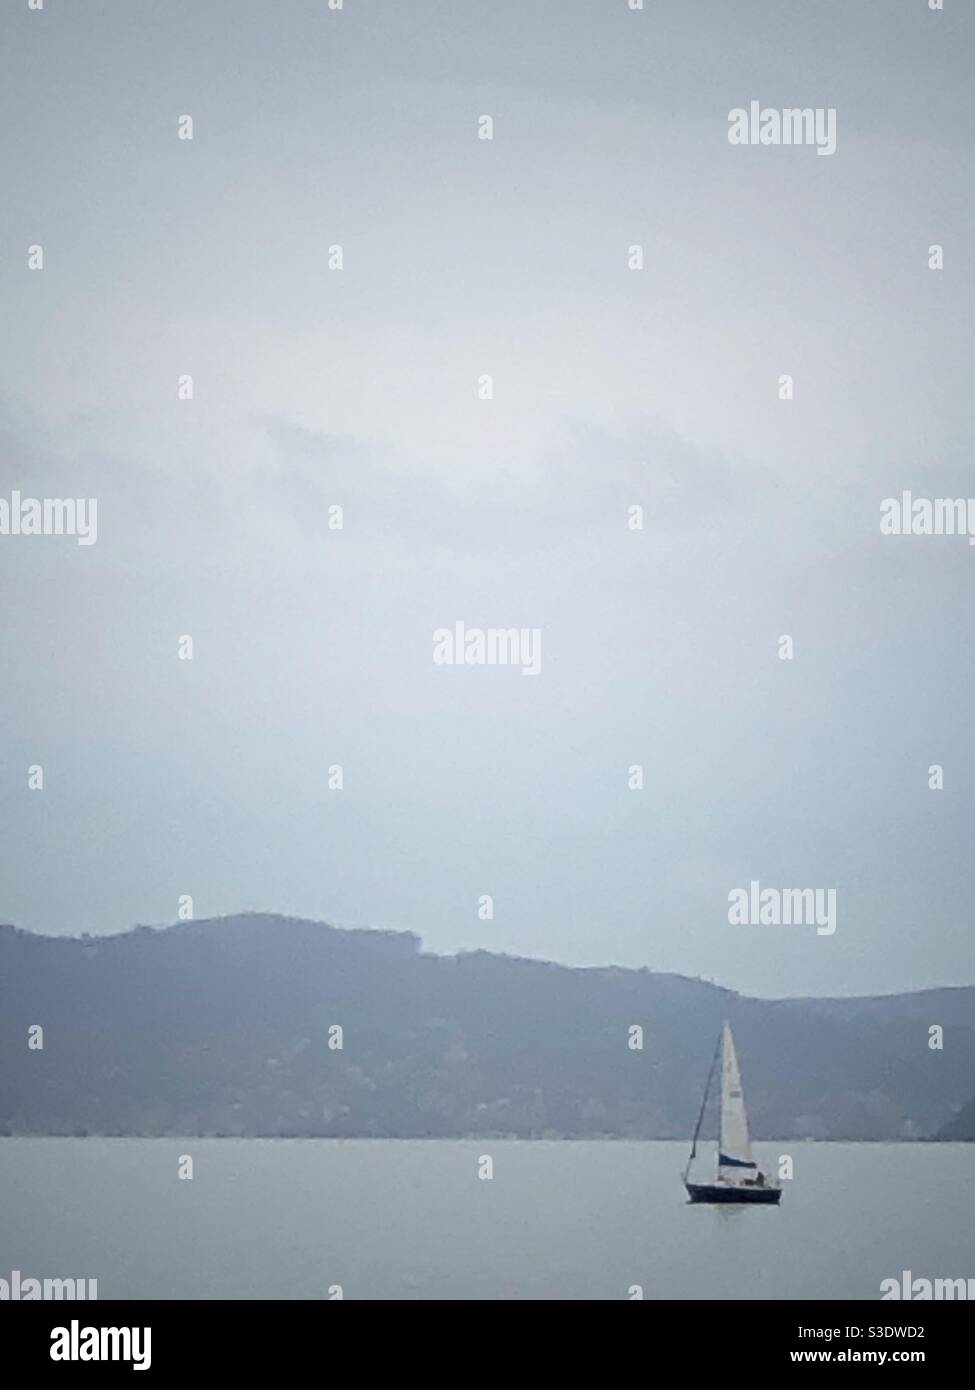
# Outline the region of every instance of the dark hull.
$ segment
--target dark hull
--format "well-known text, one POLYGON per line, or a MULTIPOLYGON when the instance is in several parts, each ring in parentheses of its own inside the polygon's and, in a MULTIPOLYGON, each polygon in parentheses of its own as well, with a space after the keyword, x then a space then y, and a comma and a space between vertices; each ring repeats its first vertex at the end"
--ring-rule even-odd
POLYGON ((733 1186, 722 1184, 698 1184, 684 1183, 692 1203, 778 1204, 781 1196, 781 1189, 773 1187, 755 1187, 733 1186))

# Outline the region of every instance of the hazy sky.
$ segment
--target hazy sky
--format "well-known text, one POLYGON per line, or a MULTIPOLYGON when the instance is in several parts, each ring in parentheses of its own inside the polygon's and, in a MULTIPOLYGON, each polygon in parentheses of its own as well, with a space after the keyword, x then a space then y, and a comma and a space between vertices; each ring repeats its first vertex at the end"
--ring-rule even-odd
POLYGON ((22 0, 0 17, 2 129, 0 495, 97 497, 98 541, 0 535, 3 653, 0 917, 43 932, 107 931, 174 920, 180 895, 192 893, 196 917, 254 908, 417 931, 431 950, 484 949, 681 971, 761 994, 877 992, 975 980, 973 549, 962 537, 882 537, 879 504, 888 495, 973 496, 974 8, 955 0, 933 14, 923 0, 719 3, 607 0, 350 0, 336 13, 324 1, 50 0, 36 13, 22 0), (542 630, 542 672, 433 665, 432 630, 455 623, 542 630), (764 886, 836 888, 838 929, 728 925, 728 892, 755 879, 764 886), (728 111, 749 105, 836 108, 837 150, 728 144, 728 111), (629 505, 645 507, 645 530, 627 529, 629 505), (644 765, 644 791, 627 789, 630 765, 644 765), (27 790, 31 764, 44 766, 44 791, 27 790), (478 920, 479 895, 494 896, 494 920, 478 920), (43 271, 27 269, 30 245, 43 245, 43 271), (189 373, 195 398, 177 400, 177 378, 189 373), (783 373, 794 376, 795 400, 777 398, 783 373), (927 787, 933 763, 944 765, 944 791, 927 787), (644 246, 644 270, 627 268, 631 245, 644 246), (343 766, 344 790, 328 790, 331 764, 343 766), (927 268, 933 243, 944 246, 944 270, 927 268), (482 374, 494 377, 494 400, 477 398, 482 374))

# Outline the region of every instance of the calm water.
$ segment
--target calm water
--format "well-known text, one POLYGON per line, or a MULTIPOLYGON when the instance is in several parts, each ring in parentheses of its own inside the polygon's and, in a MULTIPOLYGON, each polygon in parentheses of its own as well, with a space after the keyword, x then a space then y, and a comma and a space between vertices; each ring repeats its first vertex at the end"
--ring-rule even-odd
POLYGON ((346 1298, 495 1298, 624 1299, 631 1284, 642 1284, 645 1298, 878 1298, 881 1279, 908 1269, 926 1277, 975 1277, 975 1225, 971 1215, 974 1145, 756 1145, 766 1165, 785 1150, 795 1156, 795 1181, 786 1184, 781 1208, 726 1209, 688 1206, 678 1177, 687 1152, 684 1144, 612 1142, 0 1139, 0 1278, 19 1268, 24 1277, 96 1277, 100 1298, 323 1298, 331 1284, 341 1284, 346 1298), (477 1161, 483 1153, 494 1157, 494 1180, 478 1180, 477 1161), (194 1156, 194 1180, 177 1180, 179 1155, 194 1156))

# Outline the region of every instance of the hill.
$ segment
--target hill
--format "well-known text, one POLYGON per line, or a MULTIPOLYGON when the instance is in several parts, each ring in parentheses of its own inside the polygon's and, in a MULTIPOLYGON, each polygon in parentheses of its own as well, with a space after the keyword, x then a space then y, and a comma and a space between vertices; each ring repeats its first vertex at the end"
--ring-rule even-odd
POLYGON ((56 938, 0 927, 0 1132, 42 1134, 432 1136, 483 1134, 685 1138, 692 1130, 715 1038, 725 1016, 734 1023, 754 1136, 878 1140, 933 1136, 970 1099, 975 1068, 975 988, 958 988, 872 999, 767 1001, 743 997, 709 983, 645 969, 578 968, 481 952, 447 956, 426 955, 411 933, 342 930, 307 920, 249 914, 103 937, 56 938), (929 1051, 926 1030, 934 1022, 945 1026, 944 1051, 929 1051), (44 1050, 27 1048, 28 1028, 43 1025, 44 1050), (627 1046, 632 1024, 643 1028, 643 1051, 627 1046), (328 1046, 332 1025, 343 1029, 341 1051, 328 1046))
POLYGON ((968 1103, 961 1107, 949 1122, 943 1126, 937 1135, 938 1139, 946 1141, 975 1141, 975 1098, 972 1098, 968 1103))

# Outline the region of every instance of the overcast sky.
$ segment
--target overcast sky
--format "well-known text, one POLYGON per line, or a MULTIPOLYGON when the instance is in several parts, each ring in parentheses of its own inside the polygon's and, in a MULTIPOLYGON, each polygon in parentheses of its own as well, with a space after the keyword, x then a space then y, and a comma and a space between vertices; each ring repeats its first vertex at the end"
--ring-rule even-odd
POLYGON ((610 0, 367 0, 248 1, 5 5, 0 47, 2 121, 0 495, 97 497, 98 541, 0 535, 3 660, 0 917, 46 933, 107 932, 175 919, 180 895, 191 893, 198 918, 252 908, 415 931, 438 952, 480 947, 580 964, 650 965, 769 995, 878 992, 975 981, 973 549, 962 537, 882 537, 879 503, 890 495, 973 496, 973 7, 951 0, 936 14, 921 0, 738 4, 610 0), (542 630, 541 673, 433 665, 432 631, 455 623, 542 630), (837 929, 728 925, 728 893, 756 878, 763 886, 836 888, 837 929), (749 105, 836 108, 836 150, 728 144, 728 111, 749 105), (629 505, 645 507, 644 531, 627 529, 629 505), (177 400, 179 375, 193 375, 194 400, 177 400), (43 245, 44 270, 28 270, 28 246, 43 245), (479 895, 494 896, 494 920, 478 920, 479 895), (644 791, 628 790, 630 765, 644 766, 644 791), (26 788, 32 764, 44 766, 44 791, 26 788), (933 243, 944 246, 944 271, 927 268, 933 243), (645 269, 627 268, 631 245, 644 246, 645 269), (944 765, 944 791, 928 789, 933 763, 944 765), (328 790, 331 764, 343 766, 344 790, 328 790), (493 376, 494 400, 477 398, 481 375, 493 376))

